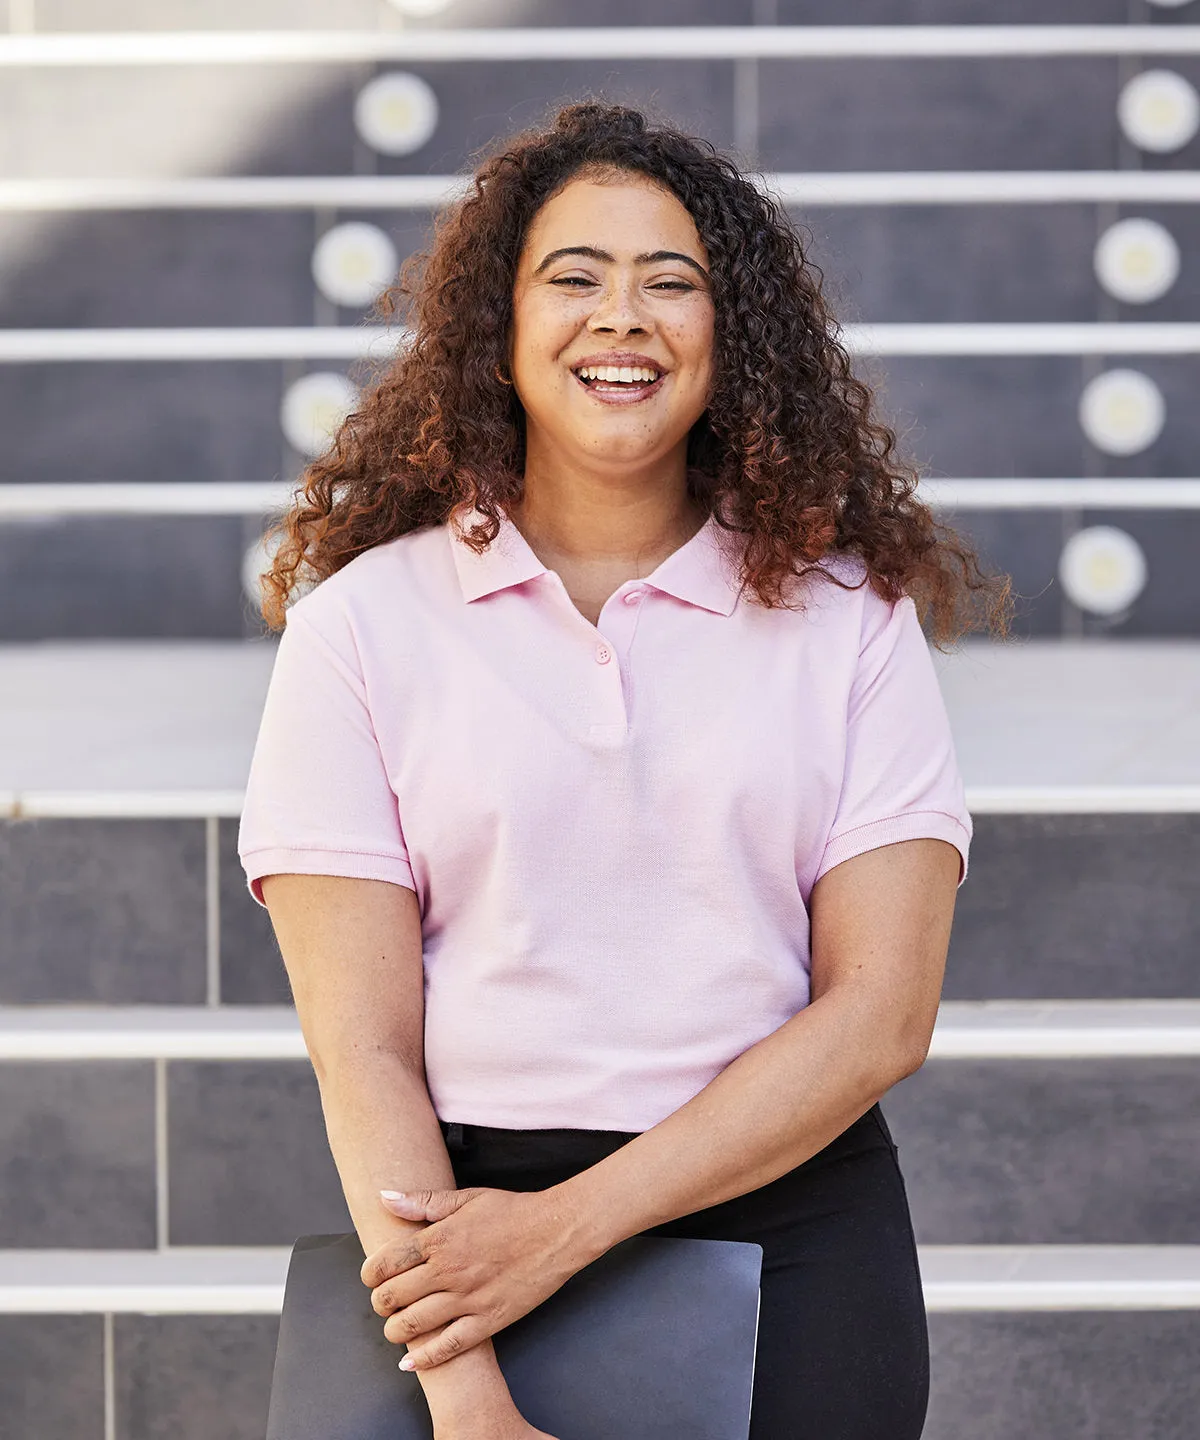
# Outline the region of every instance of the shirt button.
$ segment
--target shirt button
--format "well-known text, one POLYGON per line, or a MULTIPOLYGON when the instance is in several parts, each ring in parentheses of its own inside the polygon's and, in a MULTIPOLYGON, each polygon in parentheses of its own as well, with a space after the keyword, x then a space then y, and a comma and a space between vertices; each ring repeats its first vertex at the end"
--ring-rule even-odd
POLYGON ((631 590, 626 592, 623 598, 625 604, 630 605, 634 605, 638 603, 642 600, 644 592, 640 590, 631 590))
POLYGON ((601 644, 596 647, 595 655, 596 663, 605 664, 611 660, 612 654, 611 650, 608 646, 601 644))

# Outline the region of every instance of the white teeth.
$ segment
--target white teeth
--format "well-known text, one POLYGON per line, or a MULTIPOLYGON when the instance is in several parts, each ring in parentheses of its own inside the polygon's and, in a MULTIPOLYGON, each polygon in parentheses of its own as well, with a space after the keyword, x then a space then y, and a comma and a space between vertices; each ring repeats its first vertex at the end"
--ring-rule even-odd
POLYGON ((659 377, 660 372, 650 367, 638 366, 582 366, 577 372, 582 378, 610 383, 643 383, 652 382, 659 377))

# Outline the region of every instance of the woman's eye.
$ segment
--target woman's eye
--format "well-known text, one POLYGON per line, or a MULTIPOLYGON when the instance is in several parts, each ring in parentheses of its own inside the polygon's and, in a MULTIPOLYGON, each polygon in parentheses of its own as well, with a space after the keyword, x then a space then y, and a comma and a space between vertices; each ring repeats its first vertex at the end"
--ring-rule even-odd
POLYGON ((668 289, 679 291, 688 291, 694 288, 690 283, 682 281, 664 281, 662 282, 656 282, 650 288, 668 289))
POLYGON ((570 286, 575 286, 579 285, 588 286, 593 285, 595 282, 585 277, 573 276, 566 276, 554 279, 550 283, 555 285, 570 286))

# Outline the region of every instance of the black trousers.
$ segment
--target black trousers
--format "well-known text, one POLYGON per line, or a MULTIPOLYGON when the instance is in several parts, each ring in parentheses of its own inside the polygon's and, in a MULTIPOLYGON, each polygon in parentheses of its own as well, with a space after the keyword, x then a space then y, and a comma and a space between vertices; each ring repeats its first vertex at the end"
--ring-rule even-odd
MULTIPOLYGON (((919 1440, 925 1419, 929 1387, 928 1331, 914 1236, 896 1148, 879 1105, 874 1106, 824 1149, 788 1173, 753 1191, 643 1232, 650 1235, 755 1241, 764 1249, 750 1440, 919 1440)), ((526 1192, 554 1186, 605 1157, 634 1137, 625 1132, 566 1129, 519 1130, 441 1122, 458 1189, 478 1185, 526 1192)))

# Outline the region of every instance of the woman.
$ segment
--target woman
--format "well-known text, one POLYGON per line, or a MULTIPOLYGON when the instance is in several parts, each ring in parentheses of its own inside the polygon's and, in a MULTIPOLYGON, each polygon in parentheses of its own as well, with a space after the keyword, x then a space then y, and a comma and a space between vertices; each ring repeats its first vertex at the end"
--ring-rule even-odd
POLYGON ((619 107, 578 104, 482 163, 470 193, 439 222, 430 253, 380 303, 388 317, 411 295, 412 336, 307 475, 264 582, 264 615, 283 632, 250 775, 238 846, 252 892, 269 909, 320 1088, 330 1145, 365 1256, 362 1275, 389 1340, 407 1345, 441 1440, 540 1436, 513 1407, 489 1340, 615 1243, 636 1233, 755 1240, 765 1251, 751 1430, 753 1440, 909 1440, 921 1432, 928 1394, 927 1328, 904 1185, 878 1099, 926 1057, 972 827, 917 603, 940 644, 978 621, 1005 630, 1008 581, 983 575, 969 547, 933 522, 850 366, 796 233, 776 205, 709 146, 619 107))

